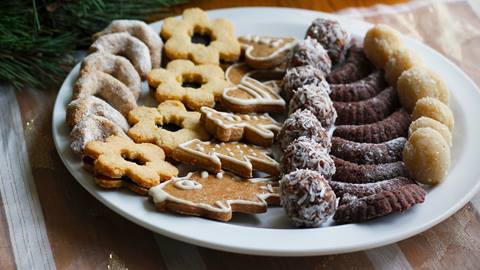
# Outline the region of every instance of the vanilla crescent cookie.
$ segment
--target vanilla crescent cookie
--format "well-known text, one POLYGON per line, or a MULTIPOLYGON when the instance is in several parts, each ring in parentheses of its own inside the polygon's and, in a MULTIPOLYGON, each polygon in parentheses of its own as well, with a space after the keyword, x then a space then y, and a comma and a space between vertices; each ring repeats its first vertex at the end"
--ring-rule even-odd
POLYGON ((149 49, 142 41, 125 32, 113 33, 101 36, 90 46, 90 51, 95 52, 101 52, 124 56, 131 62, 137 71, 141 78, 145 78, 147 74, 152 68, 149 49))
POLYGON ((175 150, 173 154, 173 158, 181 162, 197 166, 213 173, 218 173, 223 169, 234 173, 243 177, 252 177, 252 170, 256 170, 265 172, 271 175, 277 175, 279 171, 279 163, 269 156, 273 153, 269 149, 237 142, 218 143, 210 142, 203 142, 197 139, 195 139, 179 145, 175 150))
POLYGON ((76 99, 70 102, 67 107, 67 124, 71 127, 75 126, 78 123, 83 119, 91 115, 96 115, 104 117, 111 121, 120 127, 123 131, 127 132, 130 127, 125 117, 118 111, 106 102, 94 96, 87 96, 89 97, 76 99))
POLYGON ((202 115, 202 122, 205 126, 206 130, 217 139, 224 142, 239 141, 243 139, 255 145, 266 146, 272 145, 274 140, 275 135, 280 129, 281 125, 267 114, 237 114, 226 112, 221 112, 211 108, 206 107, 202 107, 200 111, 202 115))
POLYGON ((135 143, 129 139, 117 136, 110 136, 104 142, 100 141, 92 141, 87 144, 85 148, 84 154, 88 157, 93 160, 94 174, 105 182, 109 179, 127 181, 140 187, 148 189, 178 174, 178 169, 171 164, 165 161, 165 154, 161 148, 153 144, 145 143, 139 144, 135 143))
POLYGON ((128 119, 133 126, 127 133, 135 142, 146 142, 153 143, 161 147, 167 155, 170 155, 176 147, 180 144, 193 139, 207 140, 210 137, 200 122, 201 113, 197 112, 193 112, 187 111, 184 105, 178 101, 170 100, 162 103, 156 108, 146 107, 142 106, 130 111, 128 119))
POLYGON ((91 72, 81 74, 74 87, 73 94, 73 99, 82 98, 86 98, 92 96, 100 97, 125 116, 127 116, 129 111, 137 106, 136 99, 130 89, 124 84, 110 75, 106 73, 98 71, 93 71, 91 72))
POLYGON ((94 34, 93 38, 96 39, 103 35, 120 32, 127 32, 131 35, 137 38, 146 44, 149 49, 152 66, 152 68, 156 68, 160 67, 161 63, 161 54, 163 46, 163 43, 159 35, 149 26, 145 22, 138 20, 113 20, 103 31, 94 34))
POLYGON ((271 69, 281 64, 287 60, 289 53, 296 43, 295 37, 279 37, 250 35, 246 35, 238 38, 245 55, 245 63, 256 69, 271 69))
POLYGON ((217 66, 208 64, 202 65, 196 65, 192 62, 188 60, 175 60, 167 64, 166 69, 154 69, 148 74, 147 79, 150 86, 156 88, 155 93, 155 97, 159 103, 168 100, 177 100, 183 102, 190 110, 199 110, 202 106, 213 107, 216 99, 220 98, 224 89, 228 84, 225 79, 223 70, 217 66))
POLYGON ((113 54, 97 52, 98 53, 93 53, 84 58, 82 62, 80 73, 82 74, 91 72, 92 71, 100 71, 111 75, 126 85, 132 92, 137 99, 141 90, 141 79, 134 67, 127 59, 121 56, 113 55, 113 54))
POLYGON ((233 212, 238 212, 250 214, 267 212, 267 203, 278 202, 278 195, 269 183, 269 178, 246 179, 240 178, 228 172, 222 172, 215 174, 209 174, 206 172, 191 172, 183 177, 176 177, 157 186, 149 189, 149 197, 159 211, 168 211, 186 215, 199 216, 222 221, 227 221, 231 219, 233 212))
POLYGON ((183 11, 182 18, 168 18, 163 21, 161 32, 162 39, 166 40, 165 46, 165 52, 168 58, 173 59, 188 59, 197 64, 213 64, 218 65, 220 60, 230 62, 237 60, 241 52, 241 47, 234 34, 234 28, 230 21, 221 18, 212 20, 209 19, 207 14, 202 10, 198 8, 191 8, 183 11))

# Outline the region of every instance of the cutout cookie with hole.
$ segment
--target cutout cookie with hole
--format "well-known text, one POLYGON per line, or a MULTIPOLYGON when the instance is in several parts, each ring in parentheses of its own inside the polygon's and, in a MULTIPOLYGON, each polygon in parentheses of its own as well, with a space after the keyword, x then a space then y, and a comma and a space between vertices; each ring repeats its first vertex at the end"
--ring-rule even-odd
POLYGON ((213 65, 194 65, 194 63, 188 60, 176 60, 169 63, 165 69, 154 69, 148 74, 147 79, 150 86, 156 88, 155 97, 159 103, 168 100, 177 100, 183 102, 190 110, 199 110, 202 106, 213 107, 215 104, 215 100, 220 98, 224 89, 229 85, 224 78, 224 72, 220 67, 213 65))
POLYGON ((153 143, 160 146, 169 156, 177 146, 182 143, 194 139, 207 140, 209 135, 200 123, 201 114, 198 112, 190 112, 186 110, 184 105, 178 101, 170 100, 162 103, 156 108, 146 107, 142 106, 130 111, 128 119, 133 126, 127 133, 135 142, 146 142, 153 143))
POLYGON ((235 61, 239 58, 241 51, 241 47, 234 34, 234 28, 231 22, 227 20, 219 18, 219 19, 210 20, 205 12, 198 8, 191 8, 184 11, 181 19, 173 18, 168 18, 164 20, 161 32, 161 37, 166 41, 164 46, 166 55, 170 59, 187 59, 191 60, 197 64, 213 64, 218 65, 221 61, 231 62, 235 61))

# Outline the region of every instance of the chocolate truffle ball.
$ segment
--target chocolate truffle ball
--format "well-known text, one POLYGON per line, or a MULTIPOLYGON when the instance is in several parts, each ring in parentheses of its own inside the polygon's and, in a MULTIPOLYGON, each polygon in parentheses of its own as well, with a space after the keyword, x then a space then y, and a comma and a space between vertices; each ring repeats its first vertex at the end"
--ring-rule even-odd
POLYGON ((330 73, 332 64, 327 52, 317 40, 308 37, 297 44, 293 50, 293 54, 290 59, 288 65, 289 68, 301 66, 311 65, 319 70, 324 73, 324 76, 330 73))
POLYGON ((325 148, 330 149, 331 143, 328 135, 325 130, 315 116, 308 110, 297 110, 286 119, 283 124, 277 136, 277 140, 282 150, 286 149, 290 143, 296 139, 301 136, 305 136, 312 139, 323 146, 325 148))
POLYGON ((291 222, 298 227, 317 227, 332 217, 335 212, 337 205, 337 200, 335 194, 329 185, 327 180, 318 172, 310 170, 297 170, 284 176, 280 182, 280 193, 281 203, 291 222))
POLYGON ((330 89, 324 77, 324 73, 312 66, 299 66, 287 70, 282 83, 283 96, 288 100, 290 100, 296 90, 302 86, 311 84, 330 89))
POLYGON ((345 59, 346 54, 351 42, 351 38, 348 32, 344 30, 340 23, 334 20, 319 18, 314 20, 308 29, 306 35, 308 37, 310 37, 316 40, 327 50, 331 60, 332 60, 333 64, 337 64, 343 62, 345 59))

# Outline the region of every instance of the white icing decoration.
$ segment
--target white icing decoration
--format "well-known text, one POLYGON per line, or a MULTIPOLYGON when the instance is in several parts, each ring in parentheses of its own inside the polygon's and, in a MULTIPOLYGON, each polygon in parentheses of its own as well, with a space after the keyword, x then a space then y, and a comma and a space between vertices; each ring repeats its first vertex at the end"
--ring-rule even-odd
POLYGON ((209 174, 207 171, 202 171, 201 174, 201 178, 205 178, 204 179, 208 178, 209 174))
POLYGON ((216 174, 216 178, 219 179, 223 179, 223 172, 220 172, 216 174))
POLYGON ((225 88, 221 98, 233 104, 245 106, 252 105, 275 105, 284 107, 286 103, 280 95, 275 92, 268 86, 252 78, 248 77, 244 77, 240 83, 240 84, 233 87, 225 88), (254 98, 245 99, 236 97, 229 95, 230 92, 237 89, 239 89, 246 92, 254 98))
POLYGON ((248 35, 240 38, 240 40, 247 42, 257 43, 260 44, 267 45, 272 48, 276 48, 270 55, 264 56, 252 56, 252 52, 254 49, 254 45, 250 44, 241 44, 245 49, 245 53, 249 58, 262 61, 267 61, 272 59, 276 57, 280 54, 287 50, 289 50, 294 47, 298 42, 293 38, 288 42, 286 38, 266 37, 255 36, 248 35), (283 44, 283 46, 279 46, 283 44))
POLYGON ((202 185, 199 183, 193 180, 186 179, 182 179, 182 180, 175 181, 175 187, 185 190, 195 190, 202 189, 202 185))

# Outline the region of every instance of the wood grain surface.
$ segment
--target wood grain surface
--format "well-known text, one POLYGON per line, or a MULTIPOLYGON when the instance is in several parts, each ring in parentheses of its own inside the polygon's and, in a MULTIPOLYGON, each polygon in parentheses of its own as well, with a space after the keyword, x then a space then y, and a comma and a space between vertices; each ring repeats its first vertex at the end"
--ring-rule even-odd
MULTIPOLYGON (((24 173, 30 173, 34 187, 25 196, 38 199, 38 204, 25 212, 36 211, 24 215, 41 217, 43 225, 24 222, 11 227, 12 213, 19 202, 8 200, 3 193, 0 203, 0 269, 116 269, 413 269, 480 269, 480 195, 447 220, 427 231, 411 238, 388 246, 365 251, 339 255, 296 258, 283 258, 241 255, 203 248, 176 241, 153 233, 128 221, 107 208, 93 197, 77 183, 65 168, 55 150, 52 139, 51 124, 52 109, 58 88, 45 91, 30 89, 15 91, 4 85, 0 85, 2 114, 7 107, 11 115, 1 117, 3 134, 11 134, 6 138, 2 138, 1 150, 16 149, 3 157, 12 157, 12 152, 22 160, 22 166, 26 167, 21 174, 5 174, 15 166, 14 160, 5 159, 1 162, 0 183, 6 183, 10 180, 22 182, 28 180, 24 173), (27 250, 20 253, 17 249, 21 244, 12 237, 25 236, 37 230, 45 232, 49 242, 43 246, 48 248, 56 266, 48 265, 48 251, 28 250, 29 238, 25 241, 27 250), (28 260, 34 263, 34 267, 26 267, 28 260), (19 230, 24 232, 19 235, 11 233, 19 230), (35 254, 44 254, 44 259, 35 254)), ((369 21, 386 23, 417 39, 421 40, 450 58, 480 84, 480 20, 466 1, 434 1, 426 4, 395 7, 362 9, 354 15, 369 21)), ((187 6, 198 6, 208 9, 238 6, 260 5, 297 7, 332 12, 348 7, 371 6, 375 1, 346 0, 342 1, 233 0, 229 1, 201 1, 175 8, 173 12, 178 13, 187 6)), ((405 1, 381 1, 388 4, 397 3, 405 1)), ((8 189, 13 193, 20 192, 13 189, 8 189)), ((38 247, 32 244, 31 249, 38 247)))

